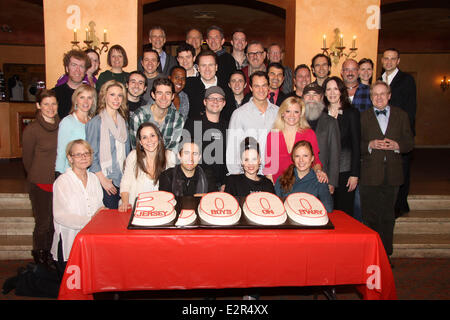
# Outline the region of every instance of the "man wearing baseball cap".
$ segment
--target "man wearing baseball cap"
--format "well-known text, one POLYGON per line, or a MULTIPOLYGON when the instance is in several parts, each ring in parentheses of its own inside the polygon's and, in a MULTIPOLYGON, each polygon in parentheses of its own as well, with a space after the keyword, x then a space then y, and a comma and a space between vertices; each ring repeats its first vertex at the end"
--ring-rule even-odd
POLYGON ((227 171, 225 161, 226 139, 226 131, 228 127, 228 122, 220 117, 221 112, 225 106, 226 102, 226 95, 223 89, 218 86, 213 86, 206 89, 203 101, 205 108, 205 112, 198 120, 190 118, 188 118, 184 126, 183 139, 190 139, 197 142, 202 150, 202 159, 200 165, 207 175, 213 176, 218 190, 224 189, 224 182, 227 171))
POLYGON ((340 139, 340 133, 337 120, 324 112, 325 106, 323 102, 324 89, 319 85, 315 83, 312 83, 305 86, 303 90, 303 98, 305 102, 305 116, 310 126, 315 132, 320 151, 319 158, 323 165, 323 170, 327 175, 329 179, 329 189, 333 195, 334 189, 338 185, 339 171, 340 139))

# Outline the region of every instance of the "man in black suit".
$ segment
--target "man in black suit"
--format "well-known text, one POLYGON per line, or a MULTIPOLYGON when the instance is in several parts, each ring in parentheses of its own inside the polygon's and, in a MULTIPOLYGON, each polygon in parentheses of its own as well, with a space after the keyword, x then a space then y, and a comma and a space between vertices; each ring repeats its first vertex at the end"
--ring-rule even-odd
POLYGON ((267 70, 268 75, 269 79, 269 92, 268 97, 270 102, 278 106, 280 106, 287 96, 281 89, 284 79, 284 72, 285 70, 281 63, 273 62, 268 65, 267 70))
POLYGON ((368 109, 361 114, 361 153, 362 159, 360 181, 360 188, 362 215, 364 224, 378 232, 389 257, 393 252, 393 236, 395 221, 395 213, 394 206, 399 186, 403 184, 403 176, 401 154, 410 152, 413 148, 414 140, 407 114, 401 109, 390 105, 389 100, 391 96, 389 85, 382 81, 378 81, 372 85, 370 93, 373 107, 368 109))
POLYGON ((222 79, 228 83, 231 73, 236 70, 236 63, 232 55, 226 51, 223 45, 225 42, 224 33, 221 27, 216 26, 212 26, 208 28, 206 42, 211 50, 215 52, 217 56, 217 60, 218 68, 217 73, 218 77, 222 79))
POLYGON ((203 50, 197 57, 199 73, 200 75, 196 77, 190 77, 186 79, 186 84, 184 90, 187 94, 189 98, 189 111, 188 118, 198 119, 205 114, 205 107, 203 101, 206 89, 213 86, 218 86, 222 88, 226 95, 226 104, 221 113, 221 119, 227 121, 231 118, 231 115, 235 109, 234 97, 229 87, 227 82, 216 74, 218 68, 217 61, 217 56, 212 50, 203 50))
MULTIPOLYGON (((399 51, 393 48, 391 48, 384 51, 382 58, 382 64, 385 71, 382 75, 380 79, 387 83, 391 89, 391 97, 389 103, 402 109, 408 114, 411 130, 415 136, 416 97, 416 85, 412 76, 399 70, 398 67, 400 60, 399 51)), ((404 213, 409 212, 409 206, 407 200, 410 182, 410 170, 411 152, 402 155, 404 182, 399 190, 395 208, 397 217, 404 213)))

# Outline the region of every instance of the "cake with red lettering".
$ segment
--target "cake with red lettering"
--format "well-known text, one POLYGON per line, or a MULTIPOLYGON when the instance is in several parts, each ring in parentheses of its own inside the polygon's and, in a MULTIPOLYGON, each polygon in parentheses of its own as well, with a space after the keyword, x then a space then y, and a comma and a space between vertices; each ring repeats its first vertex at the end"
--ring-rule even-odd
POLYGON ((136 203, 133 215, 132 224, 138 226, 156 226, 168 224, 176 218, 176 212, 175 208, 176 202, 174 195, 172 193, 163 191, 152 191, 152 192, 139 193, 136 203))
POLYGON ((236 224, 240 220, 241 214, 241 210, 238 201, 231 195, 227 193, 223 192, 212 192, 203 196, 200 201, 198 208, 198 213, 200 218, 205 222, 211 225, 227 226, 236 224))
POLYGON ((284 223, 287 219, 287 215, 283 204, 280 198, 274 194, 267 192, 254 192, 247 196, 243 205, 243 210, 246 217, 252 222, 259 225, 280 225, 284 223))
POLYGON ((196 220, 197 216, 194 209, 182 209, 175 224, 177 226, 186 226, 194 224, 194 223, 196 220))
POLYGON ((322 226, 327 224, 329 220, 326 209, 325 208, 321 201, 311 194, 299 192, 297 193, 292 193, 286 198, 284 204, 288 217, 297 223, 304 225, 311 226, 322 226))

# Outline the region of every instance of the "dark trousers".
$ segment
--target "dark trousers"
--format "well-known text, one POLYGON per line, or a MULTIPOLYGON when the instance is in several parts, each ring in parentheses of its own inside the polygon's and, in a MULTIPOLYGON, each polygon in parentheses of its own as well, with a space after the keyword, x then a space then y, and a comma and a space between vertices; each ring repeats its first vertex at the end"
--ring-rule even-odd
POLYGON ((355 191, 349 192, 348 191, 347 183, 350 176, 350 172, 341 172, 339 175, 338 186, 335 190, 333 195, 334 205, 334 209, 343 211, 349 215, 353 217, 354 211, 355 191))
POLYGON ((103 192, 103 203, 106 208, 113 209, 118 209, 119 202, 121 198, 120 195, 120 191, 119 187, 115 186, 116 190, 117 188, 117 192, 114 196, 114 194, 108 195, 108 194, 105 189, 102 188, 103 192))
POLYGON ((390 256, 393 252, 393 237, 395 222, 395 216, 394 207, 398 190, 398 186, 392 186, 385 184, 377 186, 370 186, 360 185, 360 191, 362 215, 363 223, 367 226, 375 231, 379 234, 387 254, 390 256))
POLYGON ((408 152, 410 153, 402 154, 402 163, 404 180, 402 185, 400 186, 397 197, 395 205, 396 217, 398 217, 405 213, 409 212, 410 210, 407 199, 408 197, 410 186, 410 165, 412 156, 412 152, 408 152))
POLYGON ((33 233, 33 250, 50 250, 52 245, 54 231, 53 216, 52 203, 53 193, 42 190, 35 183, 29 183, 29 195, 32 207, 32 210, 35 221, 35 225, 33 233))

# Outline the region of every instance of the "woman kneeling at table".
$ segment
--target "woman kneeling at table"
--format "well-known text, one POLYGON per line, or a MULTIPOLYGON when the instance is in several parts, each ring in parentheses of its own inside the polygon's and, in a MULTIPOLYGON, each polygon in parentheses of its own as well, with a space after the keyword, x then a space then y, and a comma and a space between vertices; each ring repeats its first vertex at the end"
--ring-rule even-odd
POLYGON ((51 252, 58 265, 63 268, 69 257, 70 251, 74 240, 79 231, 88 223, 97 212, 103 209, 103 193, 101 185, 97 177, 94 173, 88 172, 87 168, 91 165, 93 149, 85 140, 79 139, 70 142, 67 146, 66 153, 70 166, 63 174, 58 177, 53 186, 53 205, 54 225, 55 229, 51 252))
POLYGON ((246 137, 241 144, 241 163, 244 173, 237 175, 229 175, 226 179, 224 191, 234 196, 240 196, 244 197, 253 192, 260 192, 264 191, 266 192, 275 193, 272 181, 265 177, 257 174, 258 173, 261 162, 258 143, 253 137, 246 137))
POLYGON ((302 140, 295 143, 291 155, 292 163, 277 180, 275 186, 276 194, 281 198, 285 197, 292 193, 301 192, 308 193, 318 198, 323 204, 328 213, 333 211, 333 202, 327 183, 320 183, 317 178, 316 173, 311 168, 311 166, 314 161, 313 149, 311 145, 308 141, 302 140))
POLYGON ((121 195, 121 203, 119 206, 119 211, 126 211, 132 207, 138 194, 144 192, 157 191, 159 188, 159 178, 161 173, 166 169, 175 165, 175 160, 172 152, 165 149, 164 142, 161 132, 155 124, 148 122, 144 122, 139 126, 136 136, 136 149, 130 152, 126 160, 124 172, 120 185, 121 195))

